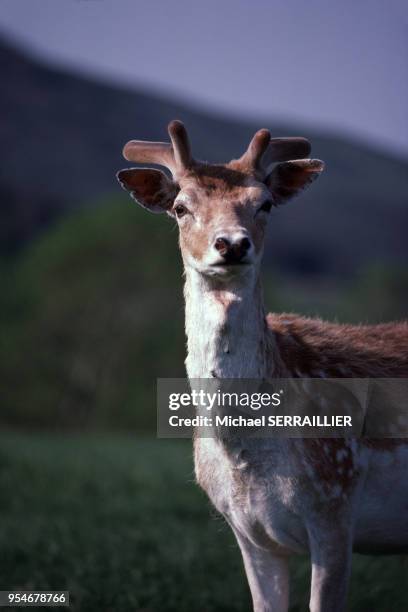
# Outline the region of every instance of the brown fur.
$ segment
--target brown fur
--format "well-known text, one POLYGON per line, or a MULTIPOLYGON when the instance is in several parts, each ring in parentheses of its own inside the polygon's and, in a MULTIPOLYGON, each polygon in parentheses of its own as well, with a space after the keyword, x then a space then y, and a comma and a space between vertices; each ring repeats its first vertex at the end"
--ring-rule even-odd
POLYGON ((293 377, 319 377, 324 376, 334 378, 401 378, 408 377, 408 322, 373 325, 352 325, 328 323, 318 319, 303 318, 290 314, 269 314, 267 318, 269 329, 274 333, 282 361, 293 377))
POLYGON ((322 486, 325 494, 330 502, 327 507, 327 511, 331 510, 338 504, 344 503, 345 495, 352 490, 359 475, 359 470, 356 464, 350 440, 341 438, 323 439, 313 439, 309 438, 303 440, 297 445, 293 447, 294 452, 300 452, 301 458, 304 464, 306 463, 313 472, 313 476, 322 486), (334 499, 330 499, 330 493, 334 487, 339 487, 341 491, 342 495, 334 499))

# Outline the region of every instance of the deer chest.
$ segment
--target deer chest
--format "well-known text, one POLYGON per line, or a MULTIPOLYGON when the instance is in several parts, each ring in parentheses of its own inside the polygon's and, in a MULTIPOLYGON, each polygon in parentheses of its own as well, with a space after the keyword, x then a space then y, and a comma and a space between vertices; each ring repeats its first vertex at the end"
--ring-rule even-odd
POLYGON ((303 552, 307 550, 307 540, 306 531, 298 507, 296 482, 292 477, 278 443, 276 449, 255 450, 237 447, 228 449, 215 438, 197 438, 195 442, 195 469, 197 482, 203 488, 218 511, 223 514, 232 527, 260 546, 290 552, 303 552))

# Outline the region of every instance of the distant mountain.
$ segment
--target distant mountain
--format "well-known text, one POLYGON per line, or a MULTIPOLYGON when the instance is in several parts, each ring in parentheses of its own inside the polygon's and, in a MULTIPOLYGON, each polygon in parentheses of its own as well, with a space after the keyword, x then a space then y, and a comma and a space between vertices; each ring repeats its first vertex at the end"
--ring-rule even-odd
POLYGON ((363 265, 376 261, 403 262, 408 256, 408 163, 373 150, 356 142, 315 132, 297 125, 288 126, 259 119, 252 122, 211 115, 166 98, 137 89, 132 90, 106 84, 44 65, 4 42, 0 46, 0 67, 3 85, 0 94, 0 148, 2 161, 0 169, 0 253, 13 253, 61 214, 79 207, 95 205, 100 197, 119 190, 114 177, 116 170, 126 165, 121 156, 122 145, 130 138, 166 140, 166 124, 173 118, 181 118, 189 128, 196 157, 213 161, 225 161, 240 154, 246 147, 254 131, 260 127, 269 127, 275 135, 305 135, 313 142, 313 155, 326 160, 327 170, 321 178, 301 199, 274 213, 266 260, 292 273, 344 275, 363 265))

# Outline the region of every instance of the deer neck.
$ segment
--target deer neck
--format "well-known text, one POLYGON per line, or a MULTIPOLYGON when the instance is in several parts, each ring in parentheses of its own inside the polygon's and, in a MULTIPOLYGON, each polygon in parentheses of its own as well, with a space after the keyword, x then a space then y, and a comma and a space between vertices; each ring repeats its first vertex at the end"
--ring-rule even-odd
POLYGON ((187 347, 188 351, 186 362, 188 378, 264 378, 268 370, 267 331, 260 280, 258 275, 250 275, 244 280, 228 286, 202 275, 192 268, 187 268, 185 287, 187 347))

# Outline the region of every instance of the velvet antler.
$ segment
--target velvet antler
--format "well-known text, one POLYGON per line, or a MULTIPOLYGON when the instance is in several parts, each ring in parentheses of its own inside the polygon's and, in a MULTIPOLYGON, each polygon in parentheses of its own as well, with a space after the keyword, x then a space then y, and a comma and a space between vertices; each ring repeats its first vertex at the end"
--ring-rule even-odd
POLYGON ((309 156, 311 149, 310 143, 307 139, 300 137, 271 138, 270 132, 266 129, 260 129, 254 136, 245 152, 238 161, 239 165, 247 170, 254 170, 266 175, 270 170, 271 165, 276 162, 282 162, 305 158, 309 156))
POLYGON ((168 131, 172 144, 164 142, 154 142, 133 140, 128 142, 123 149, 123 156, 129 161, 140 163, 152 163, 164 166, 168 168, 174 176, 181 174, 187 169, 193 165, 194 161, 191 155, 191 150, 187 132, 182 122, 177 120, 172 120, 168 126, 168 131))

